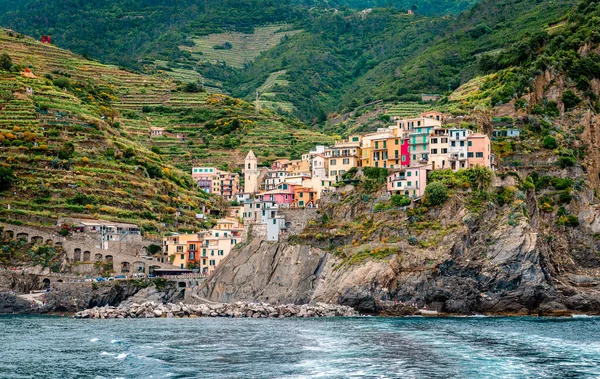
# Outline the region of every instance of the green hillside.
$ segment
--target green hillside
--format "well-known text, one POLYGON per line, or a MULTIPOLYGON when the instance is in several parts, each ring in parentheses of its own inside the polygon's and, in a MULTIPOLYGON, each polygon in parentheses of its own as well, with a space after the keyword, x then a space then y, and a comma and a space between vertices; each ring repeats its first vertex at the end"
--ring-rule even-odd
POLYGON ((196 88, 186 88, 168 79, 136 74, 82 58, 62 49, 46 45, 10 31, 0 31, 0 90, 0 155, 3 169, 1 173, 3 189, 10 184, 10 189, 0 196, 0 218, 4 221, 34 224, 46 224, 63 215, 107 218, 142 223, 147 231, 157 231, 163 223, 168 228, 197 228, 195 216, 205 205, 209 208, 220 207, 219 202, 198 190, 189 173, 191 165, 206 163, 236 167, 248 149, 254 148, 262 161, 297 154, 317 143, 329 143, 332 139, 307 129, 300 124, 267 112, 256 113, 253 105, 229 97, 198 92, 196 88), (167 132, 186 134, 186 141, 173 137, 148 138, 150 127, 163 127, 167 132))
POLYGON ((105 62, 154 73, 159 72, 185 82, 196 81, 202 74, 206 86, 215 92, 227 93, 253 100, 257 88, 262 86, 271 74, 285 70, 293 83, 290 93, 269 92, 261 101, 265 107, 301 117, 305 121, 321 121, 326 113, 340 110, 339 101, 350 89, 355 81, 381 61, 380 55, 409 45, 415 47, 403 52, 411 51, 436 35, 427 28, 416 29, 410 26, 410 38, 402 40, 401 33, 423 15, 439 15, 459 12, 475 4, 477 0, 411 1, 349 0, 288 0, 277 2, 265 0, 184 0, 175 2, 163 0, 131 0, 84 2, 75 7, 69 1, 7 0, 0 7, 0 25, 34 36, 51 35, 57 45, 105 62), (376 7, 376 11, 370 13, 361 9, 376 7), (410 7, 416 14, 409 17, 406 12, 410 7), (416 34, 425 32, 424 38, 414 38, 416 34), (317 98, 310 99, 314 93, 318 94, 317 98), (266 57, 257 59, 262 52, 266 57))

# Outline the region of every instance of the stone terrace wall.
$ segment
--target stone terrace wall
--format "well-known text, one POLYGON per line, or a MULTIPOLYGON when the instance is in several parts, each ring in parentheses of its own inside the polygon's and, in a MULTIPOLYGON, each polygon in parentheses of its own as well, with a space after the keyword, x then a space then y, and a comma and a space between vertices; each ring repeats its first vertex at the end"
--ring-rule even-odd
POLYGON ((171 264, 158 262, 147 258, 147 248, 152 244, 160 245, 161 241, 145 239, 140 236, 126 236, 120 241, 107 241, 104 250, 99 235, 84 233, 75 233, 66 237, 60 236, 54 228, 36 228, 0 223, 0 227, 3 231, 3 235, 13 238, 20 238, 33 243, 49 243, 53 245, 60 246, 65 250, 68 262, 72 264, 73 270, 82 273, 91 273, 95 262, 113 262, 113 269, 116 274, 148 273, 151 266, 166 268, 174 268, 171 264))

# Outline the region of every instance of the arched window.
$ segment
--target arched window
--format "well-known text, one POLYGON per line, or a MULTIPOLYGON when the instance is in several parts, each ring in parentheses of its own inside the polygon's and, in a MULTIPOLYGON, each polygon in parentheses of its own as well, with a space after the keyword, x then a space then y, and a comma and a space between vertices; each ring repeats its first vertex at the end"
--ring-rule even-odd
POLYGON ((248 169, 251 169, 251 165, 252 164, 248 163, 248 169))

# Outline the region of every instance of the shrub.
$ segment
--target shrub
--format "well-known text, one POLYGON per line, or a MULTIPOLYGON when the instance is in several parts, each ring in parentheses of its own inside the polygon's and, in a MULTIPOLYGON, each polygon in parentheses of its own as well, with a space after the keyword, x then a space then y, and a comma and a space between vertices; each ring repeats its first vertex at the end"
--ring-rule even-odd
POLYGON ((86 195, 82 193, 77 193, 74 197, 66 200, 67 203, 73 205, 85 205, 85 206, 98 203, 94 195, 86 195))
POLYGON ((425 195, 427 199, 427 203, 434 206, 441 205, 447 200, 448 196, 448 189, 443 183, 437 182, 427 185, 425 191, 425 195))
POLYGON ((576 227, 579 225, 579 221, 577 216, 573 215, 564 215, 559 218, 558 223, 560 225, 562 225, 572 227, 576 227))
POLYGON ((413 202, 410 199, 402 195, 393 195, 391 198, 392 205, 396 207, 404 207, 409 205, 413 202))
POLYGON ((388 171, 386 168, 368 167, 366 167, 362 169, 364 174, 368 179, 374 180, 381 184, 381 183, 385 183, 387 181, 388 171))
POLYGON ((568 111, 574 108, 581 103, 581 99, 572 91, 568 90, 563 93, 562 98, 563 99, 561 99, 565 107, 565 111, 568 111))
POLYGON ((574 166, 576 161, 575 158, 566 156, 562 156, 558 159, 557 163, 561 168, 572 167, 574 166))
POLYGON ((12 169, 7 167, 0 167, 0 191, 3 191, 8 190, 14 181, 15 177, 14 173, 12 169))
POLYGON ((161 151, 159 147, 157 146, 152 146, 151 151, 156 154, 161 154, 161 151))
POLYGON ((546 136, 543 140, 542 142, 542 146, 547 149, 555 149, 558 147, 558 143, 555 138, 550 136, 546 136))
POLYGON ((572 196, 570 190, 563 190, 565 191, 561 191, 559 195, 559 200, 561 204, 567 204, 571 202, 573 197, 572 196))
POLYGON ((568 178, 563 179, 561 178, 552 178, 550 182, 555 189, 558 190, 564 190, 569 189, 573 187, 573 180, 568 178))

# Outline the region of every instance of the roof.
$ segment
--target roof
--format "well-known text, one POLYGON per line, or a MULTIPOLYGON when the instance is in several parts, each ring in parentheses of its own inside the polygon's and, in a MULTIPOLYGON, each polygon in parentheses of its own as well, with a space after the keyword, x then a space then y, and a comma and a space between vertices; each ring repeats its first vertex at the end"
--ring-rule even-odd
POLYGON ((466 137, 471 138, 483 138, 487 137, 487 135, 482 133, 473 133, 466 137))
POLYGON ((250 150, 247 155, 245 159, 246 160, 255 160, 257 159, 255 155, 252 150, 250 150))

